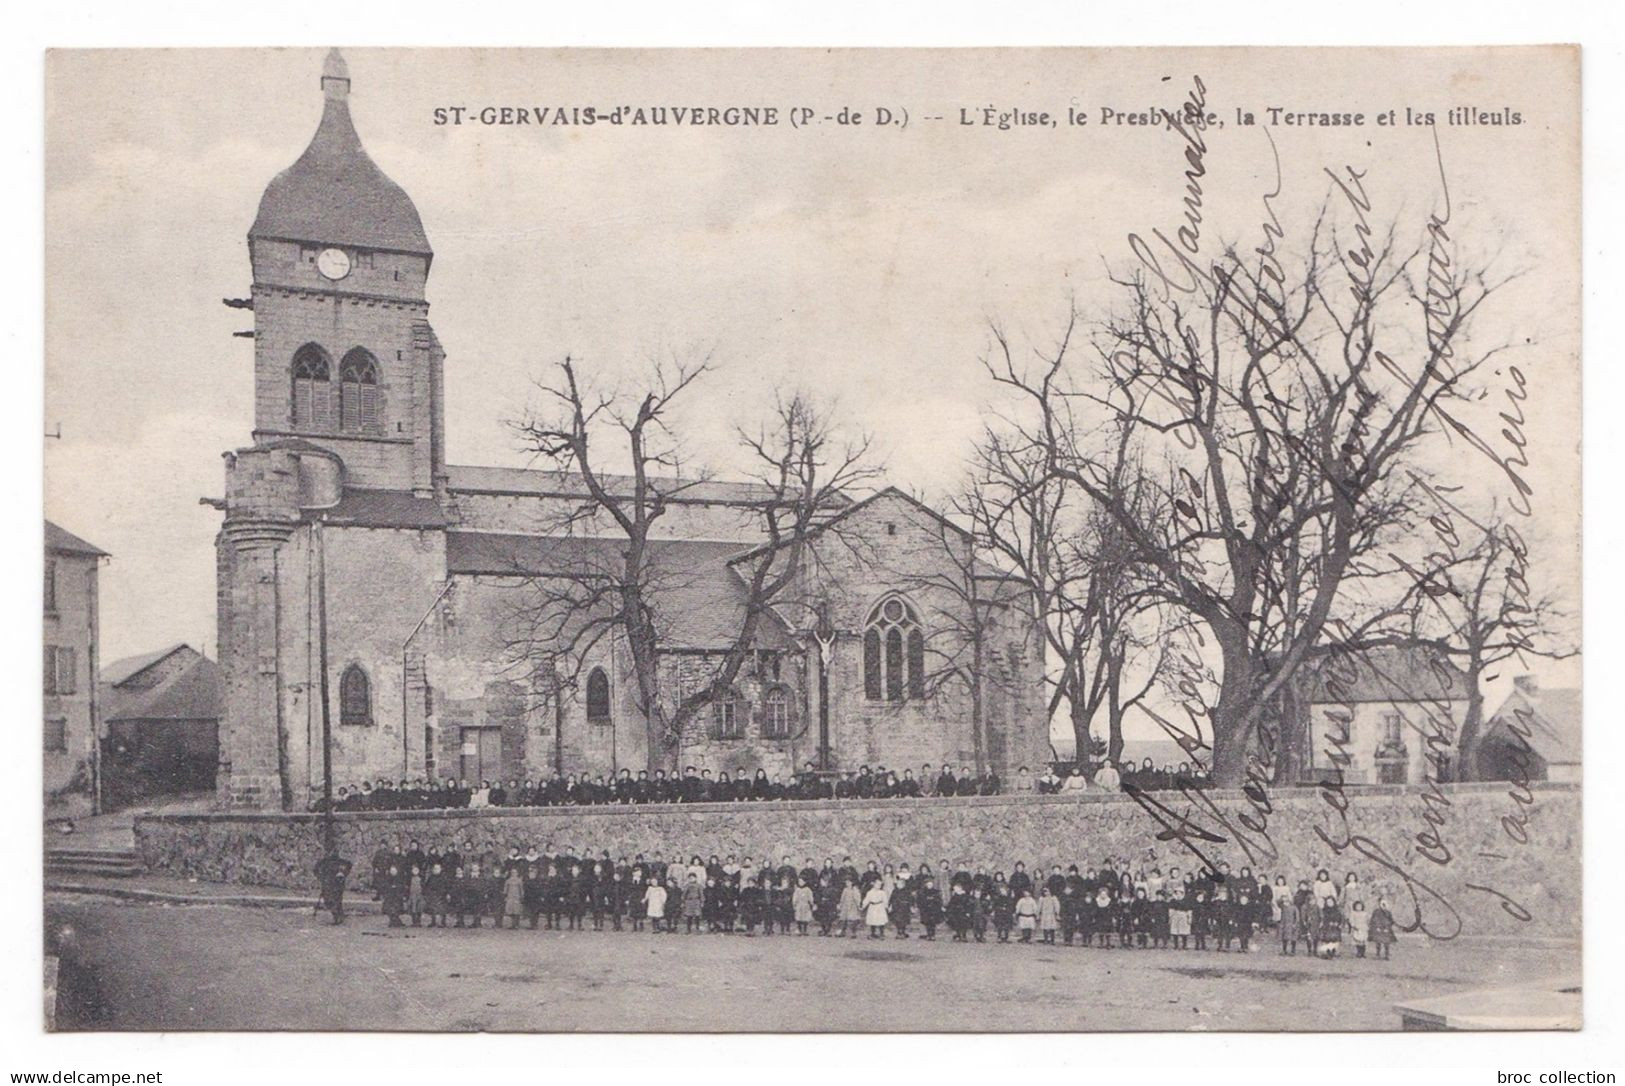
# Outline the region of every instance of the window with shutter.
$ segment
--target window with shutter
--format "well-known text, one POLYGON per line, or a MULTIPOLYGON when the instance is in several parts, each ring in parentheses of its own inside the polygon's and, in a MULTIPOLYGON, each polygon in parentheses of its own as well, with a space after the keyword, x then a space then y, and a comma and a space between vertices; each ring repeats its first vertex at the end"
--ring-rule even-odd
POLYGON ((293 428, 300 430, 321 430, 330 428, 329 402, 331 393, 331 370, 330 361, 325 351, 315 344, 305 344, 295 353, 292 366, 292 398, 293 428))
POLYGON ((46 645, 44 649, 43 660, 43 690, 46 695, 57 695, 57 662, 56 658, 57 650, 55 646, 46 645))
POLYGON ((66 722, 65 718, 47 718, 45 722, 45 734, 44 745, 47 752, 59 753, 67 751, 66 722))
POLYGON ((56 651, 56 693, 63 695, 71 695, 76 693, 76 650, 71 647, 59 647, 56 651))
POLYGON ((341 409, 340 428, 347 432, 371 432, 377 429, 377 386, 378 374, 376 361, 370 353, 361 348, 355 348, 345 355, 340 370, 340 403, 341 409))

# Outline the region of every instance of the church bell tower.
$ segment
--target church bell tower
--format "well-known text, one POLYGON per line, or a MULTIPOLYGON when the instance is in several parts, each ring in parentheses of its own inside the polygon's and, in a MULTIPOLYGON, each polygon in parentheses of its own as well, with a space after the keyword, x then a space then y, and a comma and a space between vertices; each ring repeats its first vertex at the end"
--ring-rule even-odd
POLYGON ((255 355, 255 444, 298 439, 332 451, 342 460, 345 486, 433 495, 443 477, 442 352, 427 319, 426 283, 433 255, 416 207, 403 189, 382 172, 363 148, 350 114, 351 79, 344 58, 333 49, 321 73, 322 115, 314 136, 300 158, 267 185, 248 237, 252 269, 255 355))
POLYGON ((310 588, 323 570, 323 524, 357 523, 358 511, 411 509, 415 524, 435 523, 444 492, 442 391, 444 354, 427 319, 426 282, 433 255, 414 204, 365 152, 351 119, 349 68, 336 50, 328 55, 320 77, 322 113, 316 132, 299 159, 268 183, 248 234, 254 321, 254 425, 251 444, 227 454, 223 522, 217 540, 217 633, 225 690, 217 800, 226 807, 302 808, 311 783, 311 743, 297 720, 321 694, 310 672, 312 615, 327 613, 310 588))

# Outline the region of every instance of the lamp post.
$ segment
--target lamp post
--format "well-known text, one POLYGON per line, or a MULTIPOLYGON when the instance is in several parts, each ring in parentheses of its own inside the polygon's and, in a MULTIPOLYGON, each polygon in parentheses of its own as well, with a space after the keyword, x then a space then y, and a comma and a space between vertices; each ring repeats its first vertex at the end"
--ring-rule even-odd
POLYGON ((336 853, 336 833, 333 806, 332 740, 328 667, 326 573, 325 560, 325 538, 322 530, 324 519, 319 516, 312 525, 317 564, 318 642, 319 693, 321 710, 322 740, 323 844, 325 857, 333 857, 336 853))

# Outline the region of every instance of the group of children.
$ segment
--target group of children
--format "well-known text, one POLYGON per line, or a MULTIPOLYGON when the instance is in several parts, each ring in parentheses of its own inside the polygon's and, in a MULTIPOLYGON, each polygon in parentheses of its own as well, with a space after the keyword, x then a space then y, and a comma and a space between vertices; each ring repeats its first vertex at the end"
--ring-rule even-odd
POLYGON ((807 935, 815 928, 824 937, 911 938, 917 922, 930 941, 945 927, 954 942, 1016 941, 1103 947, 1252 951, 1267 931, 1274 932, 1282 953, 1335 957, 1347 935, 1357 957, 1388 958, 1395 939, 1394 919, 1382 898, 1368 912, 1364 888, 1352 872, 1337 884, 1324 869, 1290 887, 1286 876, 1255 877, 1249 869, 1188 872, 1136 869, 1112 858, 1082 872, 1076 865, 1030 875, 1019 861, 1008 875, 962 864, 855 866, 853 860, 756 865, 750 857, 611 860, 608 852, 512 848, 502 857, 464 842, 462 848, 381 847, 372 862, 373 887, 391 926, 480 927, 486 919, 498 927, 563 930, 683 932, 807 935))

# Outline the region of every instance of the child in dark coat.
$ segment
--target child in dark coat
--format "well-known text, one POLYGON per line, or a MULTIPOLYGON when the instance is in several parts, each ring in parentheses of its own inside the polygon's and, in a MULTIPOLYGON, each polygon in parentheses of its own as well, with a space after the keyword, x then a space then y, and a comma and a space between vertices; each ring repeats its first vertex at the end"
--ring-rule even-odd
POLYGON ((1136 902, 1132 893, 1126 891, 1119 894, 1114 904, 1114 925, 1118 935, 1118 948, 1133 948, 1137 916, 1136 902))
POLYGON ((391 861, 386 867, 378 888, 382 902, 382 911, 387 916, 390 927, 403 927, 401 916, 406 907, 406 887, 399 866, 391 861))
POLYGON ((505 895, 505 878, 501 867, 493 862, 484 881, 483 892, 483 900, 486 915, 492 919, 493 927, 500 928, 506 908, 505 895))
POLYGON ((406 904, 407 911, 411 917, 412 926, 416 927, 420 926, 425 907, 425 871, 422 863, 411 865, 411 873, 408 885, 406 904))
POLYGON ((1132 906, 1136 948, 1144 949, 1149 946, 1152 934, 1153 911, 1147 891, 1143 888, 1136 889, 1132 906))
POLYGON ((526 865, 522 897, 523 904, 529 928, 535 931, 546 906, 547 865, 539 858, 526 865))
POLYGON ((1171 924, 1171 908, 1167 891, 1158 889, 1155 901, 1149 901, 1150 923, 1150 934, 1153 947, 1166 950, 1169 944, 1171 924))
POLYGON ((991 920, 999 943, 1007 943, 1014 923, 1015 907, 1016 903, 1008 883, 1000 883, 995 889, 990 905, 991 920))
POLYGON ((913 905, 912 880, 899 882, 893 890, 888 903, 888 914, 894 926, 896 939, 909 939, 909 929, 912 921, 913 905))
POLYGON ((1189 939, 1192 928, 1192 911, 1193 903, 1181 885, 1175 892, 1175 896, 1169 903, 1169 930, 1171 942, 1176 949, 1184 950, 1189 948, 1189 939))
POLYGON ((1379 899, 1371 913, 1369 923, 1369 938, 1376 959, 1387 961, 1390 957, 1390 949, 1396 940, 1394 919, 1385 899, 1379 899))
POLYGON ((953 941, 966 942, 972 926, 972 918, 971 897, 962 884, 954 883, 945 910, 946 921, 953 934, 953 941))
POLYGON ((1196 950, 1204 952, 1207 948, 1207 939, 1213 928, 1213 908, 1204 891, 1197 890, 1193 898, 1191 928, 1192 938, 1196 950))
POLYGON ((819 884, 815 892, 814 915, 822 937, 830 936, 839 911, 840 893, 834 874, 826 872, 820 875, 819 884))
POLYGON ((645 879, 643 867, 633 868, 632 878, 625 884, 625 895, 623 913, 630 918, 633 931, 640 932, 644 930, 644 924, 647 917, 647 906, 646 895, 649 884, 645 879))
POLYGON ((1236 916, 1234 905, 1227 887, 1221 885, 1216 891, 1212 909, 1213 914, 1214 932, 1217 942, 1217 949, 1221 952, 1228 952, 1232 943, 1236 916))
POLYGON ((449 880, 444 871, 441 863, 431 863, 429 872, 424 881, 424 906, 429 918, 429 927, 445 927, 448 913, 447 894, 449 880))
POLYGON ((456 927, 463 928, 468 916, 472 911, 477 922, 477 906, 473 899, 473 867, 458 866, 453 869, 447 895, 449 909, 456 918, 456 927))
POLYGON ((682 914, 686 933, 692 934, 699 930, 705 910, 706 888, 700 884, 696 875, 691 873, 682 893, 682 914))
POLYGON ((756 927, 761 921, 765 913, 765 893, 753 877, 744 883, 739 892, 739 918, 743 925, 747 936, 754 937, 756 927))
POLYGON ((600 917, 607 917, 611 922, 613 930, 618 931, 622 930, 622 918, 625 903, 626 885, 619 870, 615 870, 607 881, 602 881, 598 884, 599 914, 595 915, 595 922, 599 921, 600 917))
POLYGON ((1250 943, 1255 916, 1255 909, 1247 889, 1242 889, 1238 893, 1233 904, 1233 933, 1238 941, 1240 953, 1250 953, 1250 943))
POLYGON ((1278 929, 1282 955, 1295 956, 1298 944, 1303 932, 1303 920, 1302 907, 1289 896, 1282 899, 1279 909, 1278 929))
POLYGON ((592 898, 592 881, 590 871, 584 863, 577 867, 573 876, 569 878, 565 906, 570 930, 580 930, 592 898))
POLYGON ((1344 922, 1344 918, 1335 898, 1328 896, 1323 899, 1316 926, 1317 954, 1327 959, 1335 957, 1340 947, 1344 922))
MULTIPOLYGON (((523 875, 523 863, 508 867, 508 872, 504 879, 503 915, 508 919, 512 928, 517 929, 524 910, 523 899, 524 882, 523 875)), ((497 917, 497 926, 501 927, 501 917, 497 917)))
POLYGON ((927 876, 922 879, 922 885, 917 895, 916 902, 920 920, 925 929, 925 940, 934 941, 937 927, 944 920, 944 907, 941 895, 932 877, 927 876))

